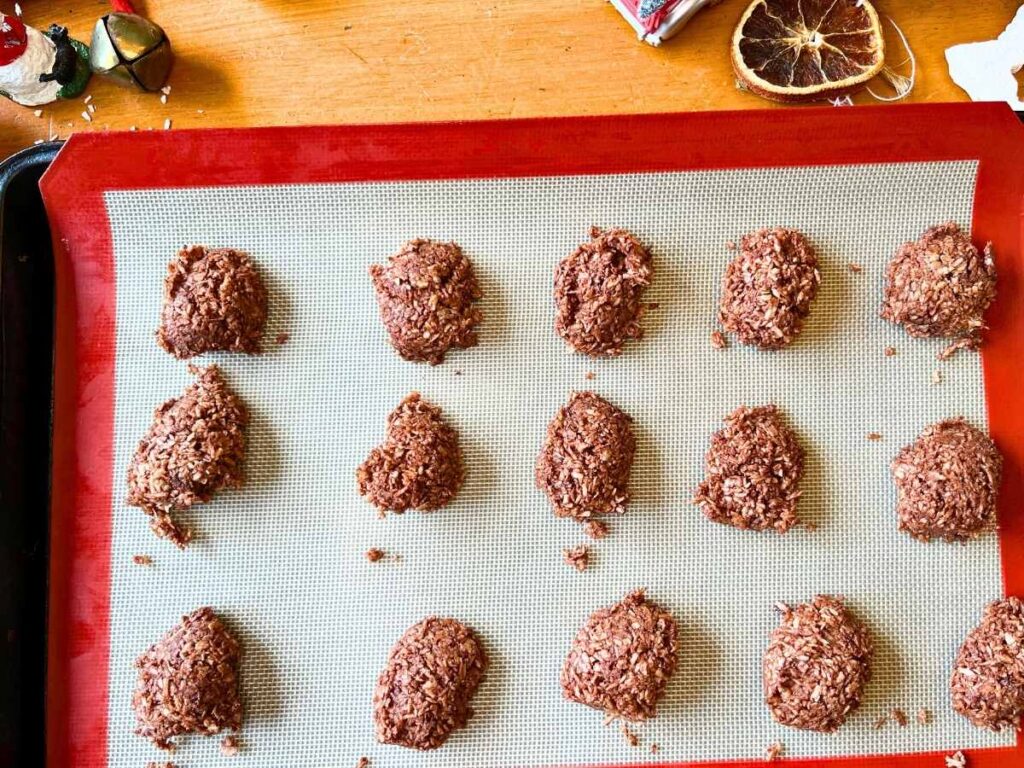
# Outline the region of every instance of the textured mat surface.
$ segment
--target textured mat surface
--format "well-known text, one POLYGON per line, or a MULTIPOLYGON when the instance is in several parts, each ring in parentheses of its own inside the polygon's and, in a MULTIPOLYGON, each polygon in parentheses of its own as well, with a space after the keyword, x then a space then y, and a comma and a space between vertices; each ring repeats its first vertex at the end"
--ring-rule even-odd
MULTIPOLYGON (((948 707, 947 680, 956 647, 988 601, 1002 592, 996 535, 963 546, 925 545, 897 533, 888 463, 929 422, 958 414, 985 424, 980 357, 967 353, 938 364, 939 343, 913 340, 878 318, 884 263, 900 244, 945 219, 970 225, 977 165, 961 162, 454 182, 418 182, 117 192, 106 194, 116 253, 117 333, 109 764, 136 768, 161 755, 133 733, 134 658, 186 612, 210 604, 235 626, 245 648, 243 675, 247 720, 235 766, 353 765, 364 753, 383 766, 528 766, 761 757, 767 745, 782 741, 788 755, 837 755, 956 749, 1011 743, 1014 735, 977 731, 948 707), (156 407, 182 390, 191 377, 154 342, 166 262, 185 243, 244 248, 258 260, 273 297, 265 356, 211 355, 253 410, 247 485, 186 516, 198 539, 184 554, 154 538, 141 511, 122 505, 125 468, 156 407), (819 591, 843 594, 875 632, 875 671, 863 706, 840 731, 826 737, 774 725, 760 698, 760 657, 776 619, 773 602, 806 600, 819 591), (642 746, 632 749, 600 713, 561 700, 557 674, 571 639, 586 615, 641 585, 681 623, 681 663, 655 720, 636 727, 642 746), (374 743, 370 698, 388 651, 407 626, 428 614, 453 615, 478 629, 493 660, 469 726, 434 753, 415 753, 374 743), (581 575, 562 563, 561 548, 587 541, 575 523, 555 519, 533 480, 533 466, 548 421, 572 390, 590 388, 633 415, 639 438, 630 509, 593 548, 592 566, 581 575), (781 406, 809 452, 799 515, 818 527, 778 536, 736 531, 709 523, 691 503, 709 437, 733 407, 773 402, 781 406), (480 345, 434 368, 404 362, 388 347, 366 269, 417 236, 457 240, 474 261, 485 293, 480 345), (822 287, 803 336, 789 349, 771 355, 736 346, 719 352, 709 342, 727 243, 756 228, 776 224, 801 228, 820 251, 822 287), (590 225, 630 227, 656 254, 646 337, 617 360, 595 361, 570 354, 553 332, 552 276, 556 263, 584 240, 590 225), (466 487, 450 509, 381 519, 356 493, 354 470, 383 435, 387 414, 413 389, 440 405, 460 431, 468 472, 466 487), (932 724, 873 729, 874 720, 893 707, 933 710, 932 724), (373 546, 402 557, 369 564, 362 554, 373 546), (132 565, 133 554, 150 554, 153 568, 132 565)), ((172 758, 186 766, 223 765, 216 739, 188 738, 172 758)))

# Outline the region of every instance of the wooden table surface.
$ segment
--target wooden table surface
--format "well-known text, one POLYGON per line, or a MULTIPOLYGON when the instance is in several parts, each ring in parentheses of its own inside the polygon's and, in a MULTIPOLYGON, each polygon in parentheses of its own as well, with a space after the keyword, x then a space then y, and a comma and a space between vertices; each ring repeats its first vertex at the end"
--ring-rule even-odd
MULTIPOLYGON (((729 38, 747 0, 728 0, 699 14, 678 36, 657 49, 642 43, 606 0, 266 0, 140 0, 136 7, 165 28, 177 54, 168 102, 162 105, 158 95, 135 93, 94 77, 88 87, 96 109, 91 124, 82 119, 82 98, 46 106, 40 119, 31 110, 0 99, 0 158, 53 133, 65 138, 73 131, 162 128, 167 117, 174 128, 408 121, 772 107, 771 103, 736 89, 729 59, 729 38)), ((966 98, 949 78, 943 52, 951 44, 995 38, 1011 19, 1021 0, 986 0, 982 2, 937 2, 933 0, 876 0, 876 6, 899 23, 917 54, 920 75, 910 101, 952 101, 966 98)), ((88 41, 95 22, 109 7, 99 0, 22 0, 25 22, 42 29, 55 20, 68 26, 75 37, 88 41)), ((903 58, 897 41, 888 33, 891 63, 903 58)), ((0 0, 6 12, 12 12, 14 0, 0 0)), ((859 94, 857 103, 871 103, 870 95, 859 94)))

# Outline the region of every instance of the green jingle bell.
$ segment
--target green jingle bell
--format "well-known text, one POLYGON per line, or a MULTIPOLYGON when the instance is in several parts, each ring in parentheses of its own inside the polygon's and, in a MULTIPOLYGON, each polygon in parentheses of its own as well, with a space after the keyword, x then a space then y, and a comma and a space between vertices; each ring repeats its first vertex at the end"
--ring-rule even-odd
POLYGON ((90 66, 93 72, 111 79, 123 85, 149 91, 157 91, 166 83, 172 63, 172 55, 170 41, 160 26, 137 14, 114 12, 99 19, 94 29, 90 49, 90 66))

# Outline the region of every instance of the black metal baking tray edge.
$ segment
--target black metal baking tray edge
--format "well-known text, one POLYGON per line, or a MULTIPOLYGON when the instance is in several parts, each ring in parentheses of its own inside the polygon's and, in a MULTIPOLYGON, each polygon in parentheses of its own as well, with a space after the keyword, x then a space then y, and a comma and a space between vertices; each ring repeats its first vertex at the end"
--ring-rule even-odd
POLYGON ((0 626, 0 766, 42 766, 45 761, 45 694, 52 383, 53 361, 54 265, 49 226, 37 183, 55 156, 61 143, 54 142, 33 146, 0 163, 0 626))

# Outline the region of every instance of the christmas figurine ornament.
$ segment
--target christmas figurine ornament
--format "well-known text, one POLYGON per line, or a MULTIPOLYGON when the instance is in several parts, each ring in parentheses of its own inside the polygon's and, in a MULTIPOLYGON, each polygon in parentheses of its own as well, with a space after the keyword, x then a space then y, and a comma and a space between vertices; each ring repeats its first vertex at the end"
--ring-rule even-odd
POLYGON ((0 94, 24 106, 39 106, 61 99, 73 98, 83 92, 90 76, 88 63, 89 49, 79 41, 69 38, 66 28, 53 25, 44 33, 24 24, 19 17, 0 13, 0 94))
POLYGON ((171 45, 162 27, 135 13, 128 0, 111 0, 114 12, 99 19, 94 29, 91 43, 90 64, 93 72, 107 77, 123 85, 147 91, 158 91, 166 83, 172 63, 171 45))
POLYGON ((717 4, 721 0, 610 0, 635 30, 641 40, 656 46, 679 31, 701 8, 717 4))

